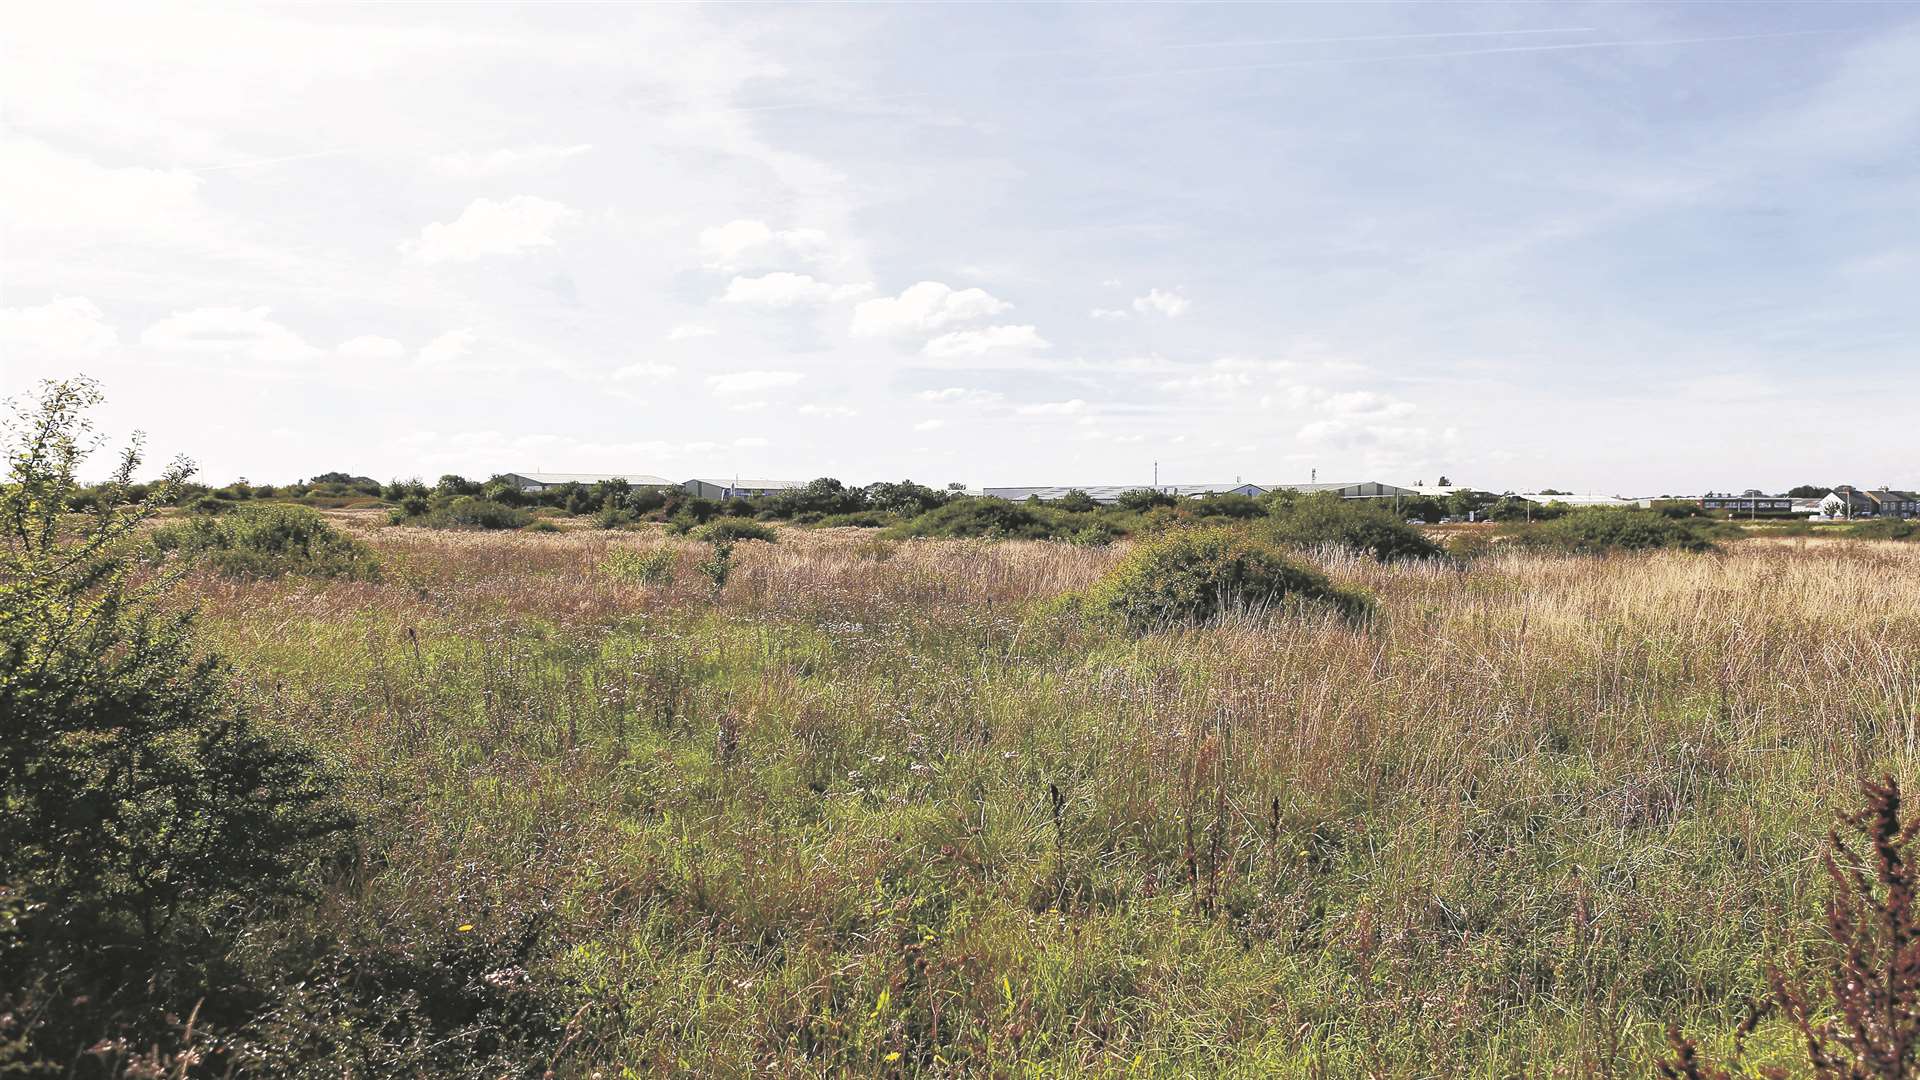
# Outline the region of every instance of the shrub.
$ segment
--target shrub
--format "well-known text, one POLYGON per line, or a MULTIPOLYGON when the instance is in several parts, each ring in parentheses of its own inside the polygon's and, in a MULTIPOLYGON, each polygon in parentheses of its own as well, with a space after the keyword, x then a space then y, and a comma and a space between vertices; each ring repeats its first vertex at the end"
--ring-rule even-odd
POLYGON ((1140 543, 1086 596, 1086 611, 1115 619, 1134 632, 1145 632, 1177 624, 1204 623, 1233 610, 1259 610, 1290 601, 1321 602, 1353 618, 1366 614, 1371 604, 1363 595, 1335 587, 1323 573, 1292 561, 1282 550, 1239 529, 1206 527, 1168 533, 1140 543))
POLYGON ((0 488, 0 517, 12 523, 0 544, 0 818, 0 945, 10 1021, 17 1022, 0 1051, 29 1072, 37 1059, 54 1064, 50 1075, 73 1075, 89 1046, 176 1046, 179 1018, 194 1014, 202 1029, 231 1030, 251 1017, 251 995, 231 960, 235 947, 267 904, 300 893, 302 882, 351 822, 334 804, 330 778, 309 752, 257 728, 229 691, 229 674, 195 642, 191 617, 159 609, 152 590, 129 583, 134 536, 189 468, 178 462, 147 502, 132 505, 119 496, 140 459, 135 448, 125 452, 106 497, 76 525, 58 519, 86 450, 84 411, 101 399, 91 382, 45 383, 36 410, 18 405, 7 446, 10 476, 0 488))
POLYGON ((664 545, 645 551, 621 548, 610 552, 601 564, 602 571, 619 580, 640 584, 658 584, 671 580, 677 559, 677 553, 673 548, 664 545))
POLYGON ((1858 522, 1846 528, 1845 535, 1851 538, 1873 540, 1908 540, 1920 535, 1920 523, 1892 518, 1881 518, 1858 522))
POLYGON ((994 498, 977 497, 957 499, 894 528, 890 534, 900 537, 984 538, 1003 539, 1050 539, 1059 534, 1055 518, 1043 507, 1017 504, 994 498))
POLYGON ((321 514, 307 507, 283 504, 245 506, 220 517, 198 517, 155 530, 149 542, 160 554, 175 553, 201 561, 227 576, 246 578, 271 578, 290 573, 319 577, 368 580, 378 578, 378 565, 368 547, 331 525, 321 514))
POLYGON ((1059 498, 1055 504, 1058 509, 1068 512, 1090 512, 1097 509, 1097 504, 1088 493, 1080 489, 1071 489, 1059 498))
POLYGON ((540 533, 556 533, 562 531, 553 521, 542 518, 537 518, 524 527, 522 531, 540 533))
POLYGON ((1367 554, 1383 562, 1439 556, 1443 550, 1416 527, 1408 525, 1383 507, 1323 494, 1301 499, 1288 506, 1275 505, 1275 516, 1264 532, 1278 542, 1298 547, 1333 546, 1367 554))
POLYGON ((1137 488, 1121 492, 1116 500, 1116 504, 1121 510, 1136 511, 1144 511, 1163 506, 1175 506, 1179 500, 1175 496, 1154 488, 1137 488))
POLYGON ((1580 553, 1669 549, 1697 552, 1711 551, 1714 547, 1707 525, 1697 519, 1668 517, 1652 511, 1605 508, 1587 508, 1570 513, 1558 519, 1525 528, 1515 534, 1515 541, 1528 546, 1580 553))
POLYGON ((744 540, 762 541, 770 543, 777 541, 777 534, 772 527, 747 519, 726 517, 693 530, 694 538, 713 543, 730 542, 744 540))
POLYGON ((517 529, 525 526, 533 520, 531 512, 467 495, 461 495, 430 504, 428 509, 417 515, 410 513, 413 503, 412 499, 393 515, 393 523, 441 529, 517 529))

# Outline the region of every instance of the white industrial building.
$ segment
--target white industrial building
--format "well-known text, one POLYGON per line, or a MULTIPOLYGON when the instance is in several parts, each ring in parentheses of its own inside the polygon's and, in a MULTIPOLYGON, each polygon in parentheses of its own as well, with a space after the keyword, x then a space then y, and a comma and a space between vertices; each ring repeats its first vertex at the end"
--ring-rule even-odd
POLYGON ((690 479, 679 485, 697 496, 720 501, 738 498, 757 498, 783 491, 806 487, 807 481, 775 480, 733 479, 690 479))
POLYGON ((1072 491, 1082 491, 1097 504, 1113 504, 1126 491, 1148 489, 1183 498, 1228 494, 1256 497, 1271 491, 1291 490, 1306 494, 1329 492, 1344 498, 1382 498, 1409 497, 1429 493, 1418 489, 1374 482, 1312 483, 1254 484, 1250 483, 1188 484, 1160 484, 988 487, 982 490, 984 495, 1013 501, 1023 501, 1031 497, 1044 502, 1057 501, 1072 491))
POLYGON ((609 474, 532 472, 528 473, 506 473, 501 475, 523 492, 535 493, 570 484, 576 484, 587 487, 604 482, 623 481, 633 488, 661 488, 677 486, 673 481, 657 476, 646 474, 609 474))

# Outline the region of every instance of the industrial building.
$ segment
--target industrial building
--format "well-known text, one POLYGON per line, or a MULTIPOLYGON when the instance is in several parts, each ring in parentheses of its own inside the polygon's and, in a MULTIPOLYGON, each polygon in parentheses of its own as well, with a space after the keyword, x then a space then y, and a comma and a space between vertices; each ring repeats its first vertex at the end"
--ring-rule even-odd
POLYGON ((751 480, 735 478, 731 479, 690 479, 678 485, 697 496, 720 501, 738 498, 757 498, 783 491, 806 487, 807 482, 784 480, 751 480))
POLYGON ((645 474, 608 474, 532 472, 528 473, 507 473, 501 475, 523 492, 536 493, 573 483, 587 488, 603 482, 623 481, 633 488, 662 488, 678 486, 672 481, 661 477, 645 474))
POLYGON ((1256 497, 1271 491, 1293 490, 1304 494, 1330 492, 1345 498, 1379 498, 1410 497, 1428 493, 1421 490, 1376 482, 1351 482, 1347 483, 1290 483, 1268 484, 1237 483, 1201 484, 1159 484, 988 487, 983 489, 984 496, 1022 502, 1031 497, 1044 502, 1057 501, 1072 491, 1083 492, 1096 503, 1113 504, 1124 492, 1146 489, 1184 498, 1234 494, 1256 497))

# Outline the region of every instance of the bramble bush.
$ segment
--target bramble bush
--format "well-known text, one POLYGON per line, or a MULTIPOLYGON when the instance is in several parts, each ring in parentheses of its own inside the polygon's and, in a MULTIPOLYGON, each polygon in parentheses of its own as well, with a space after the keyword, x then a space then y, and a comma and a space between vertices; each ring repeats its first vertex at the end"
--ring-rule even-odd
POLYGON ((149 542, 160 555, 175 554, 198 561, 227 576, 242 578, 270 578, 289 573, 318 577, 374 581, 380 572, 377 561, 365 545, 333 526, 317 511, 298 505, 268 504, 247 506, 217 517, 196 517, 155 530, 149 542))
POLYGON ((1243 530, 1217 526, 1174 531, 1140 542, 1085 596, 1082 609, 1096 618, 1112 618, 1136 634, 1183 624, 1205 623, 1236 611, 1261 611, 1295 601, 1327 606, 1355 619, 1371 611, 1371 601, 1361 593, 1337 587, 1321 572, 1293 561, 1282 549, 1243 530))
POLYGON ((528 511, 468 495, 430 498, 423 508, 417 500, 409 499, 392 513, 392 524, 442 529, 465 529, 496 530, 521 528, 533 522, 533 515, 528 511))
POLYGON ((1280 543, 1303 548, 1334 546, 1366 554, 1382 562, 1438 557, 1443 550, 1416 527, 1408 525, 1385 508, 1328 494, 1318 494, 1299 499, 1290 505, 1274 504, 1272 521, 1263 530, 1268 537, 1280 543))
POLYGON ((131 574, 139 530, 190 471, 183 460, 138 504, 121 499, 139 462, 138 441, 123 454, 105 496, 76 521, 62 514, 88 449, 86 411, 102 399, 91 381, 46 382, 36 396, 17 404, 6 434, 9 474, 0 491, 0 811, 0 894, 8 911, 0 923, 0 1009, 13 1023, 5 1066, 23 1071, 120 1073, 131 1050, 178 1043, 178 1019, 193 1014, 203 1030, 226 1031, 247 1021, 254 1001, 230 955, 251 922, 274 904, 301 892, 305 878, 352 824, 334 800, 328 773, 310 752, 258 727, 230 694, 222 664, 198 648, 190 615, 169 613, 153 603, 166 578, 137 585, 131 574), (119 1065, 86 1056, 97 1045, 119 1055, 119 1065))
POLYGON ((1654 511, 1605 508, 1587 508, 1571 512, 1562 517, 1525 528, 1514 535, 1513 542, 1529 547, 1556 550, 1580 554, 1594 554, 1612 551, 1640 551, 1670 549, 1704 553, 1715 549, 1709 525, 1698 519, 1668 517, 1654 511))

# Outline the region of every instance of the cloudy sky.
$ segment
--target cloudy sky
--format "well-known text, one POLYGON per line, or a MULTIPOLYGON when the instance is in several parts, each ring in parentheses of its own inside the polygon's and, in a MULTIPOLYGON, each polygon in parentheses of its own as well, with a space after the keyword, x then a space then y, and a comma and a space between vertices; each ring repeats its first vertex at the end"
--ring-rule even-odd
POLYGON ((1359 479, 1646 494, 1818 482, 1920 483, 1920 8, 1894 3, 1304 3, 1259 4, 573 5, 470 4, 14 6, 0 48, 0 397, 78 371, 103 381, 108 431, 147 430, 156 455, 190 454, 210 479, 285 480, 338 468, 383 478, 530 469, 1014 484, 1168 481, 1359 479))

